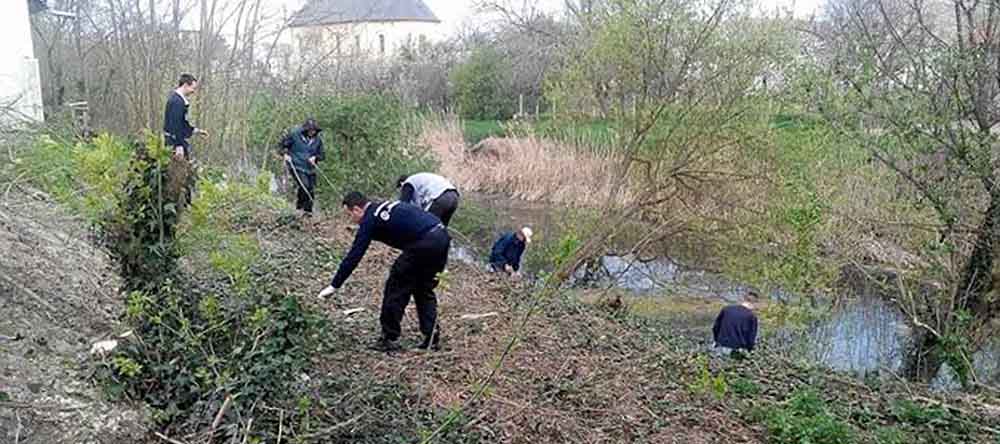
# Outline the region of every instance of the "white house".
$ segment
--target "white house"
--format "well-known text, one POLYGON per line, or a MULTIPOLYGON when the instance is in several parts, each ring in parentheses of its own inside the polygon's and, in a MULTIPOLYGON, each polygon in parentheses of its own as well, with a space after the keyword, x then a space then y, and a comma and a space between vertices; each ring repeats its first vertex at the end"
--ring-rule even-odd
POLYGON ((3 43, 0 47, 0 126, 26 121, 42 122, 44 118, 38 60, 34 57, 29 13, 45 9, 44 0, 3 0, 3 5, 0 9, 0 39, 3 43))
POLYGON ((440 39, 444 32, 439 19, 422 0, 308 0, 304 7, 293 15, 290 25, 294 45, 299 53, 321 54, 327 57, 338 57, 374 60, 392 58, 405 49, 418 50, 426 44, 440 39))

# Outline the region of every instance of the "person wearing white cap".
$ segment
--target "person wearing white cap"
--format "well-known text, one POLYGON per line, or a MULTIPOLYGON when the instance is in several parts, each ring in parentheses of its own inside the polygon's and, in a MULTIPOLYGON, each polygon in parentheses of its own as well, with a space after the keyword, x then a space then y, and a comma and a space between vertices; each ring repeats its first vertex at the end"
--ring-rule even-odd
POLYGON ((492 271, 497 272, 503 271, 514 276, 520 276, 520 269, 522 257, 527 245, 531 243, 531 239, 533 235, 532 229, 528 227, 524 227, 516 232, 507 232, 498 239, 493 246, 489 260, 492 271))

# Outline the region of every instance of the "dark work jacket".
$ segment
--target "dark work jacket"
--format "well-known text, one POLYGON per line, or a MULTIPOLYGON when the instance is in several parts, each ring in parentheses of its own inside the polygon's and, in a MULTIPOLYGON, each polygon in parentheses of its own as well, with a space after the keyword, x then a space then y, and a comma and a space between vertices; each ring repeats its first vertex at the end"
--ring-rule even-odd
POLYGON ((370 203, 366 209, 351 248, 341 263, 331 283, 334 288, 340 288, 357 266, 367 250, 372 240, 377 240, 391 247, 402 250, 422 238, 433 229, 441 225, 441 221, 435 216, 413 205, 396 201, 370 203))
POLYGON ((713 334, 716 345, 733 349, 754 350, 758 329, 758 321, 756 315, 749 309, 741 305, 731 305, 722 309, 716 319, 713 328, 713 334))
POLYGON ((292 163, 297 171, 307 174, 315 174, 315 167, 309 162, 309 158, 316 157, 317 163, 325 158, 323 143, 318 132, 314 139, 307 139, 301 126, 291 130, 281 142, 282 150, 282 154, 286 154, 290 155, 292 159, 292 163))
POLYGON ((164 125, 163 130, 166 137, 166 142, 168 147, 179 146, 187 146, 187 140, 194 134, 194 128, 189 122, 187 118, 189 106, 177 91, 172 91, 167 100, 164 117, 164 125))
POLYGON ((499 238, 495 243, 492 249, 490 257, 490 263, 497 267, 502 269, 505 265, 510 265, 515 271, 519 271, 522 256, 526 246, 524 242, 517 238, 516 234, 512 232, 508 232, 499 238))

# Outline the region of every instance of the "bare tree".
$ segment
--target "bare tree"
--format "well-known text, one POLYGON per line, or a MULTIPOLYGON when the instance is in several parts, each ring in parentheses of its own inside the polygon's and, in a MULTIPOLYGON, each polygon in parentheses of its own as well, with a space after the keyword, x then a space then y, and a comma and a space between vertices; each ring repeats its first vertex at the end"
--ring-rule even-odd
POLYGON ((993 129, 1000 123, 1000 27, 997 2, 898 0, 859 1, 845 0, 831 4, 829 26, 816 31, 832 42, 825 50, 835 62, 829 73, 834 80, 827 92, 824 112, 846 133, 864 142, 873 156, 913 192, 909 199, 911 220, 927 223, 930 229, 908 231, 905 236, 930 264, 922 275, 943 284, 941 289, 913 283, 899 300, 918 331, 918 341, 908 360, 907 372, 913 379, 930 380, 946 361, 966 383, 974 380, 969 356, 985 343, 1000 312, 997 302, 997 256, 1000 245, 1000 192, 996 151, 998 141, 993 129))

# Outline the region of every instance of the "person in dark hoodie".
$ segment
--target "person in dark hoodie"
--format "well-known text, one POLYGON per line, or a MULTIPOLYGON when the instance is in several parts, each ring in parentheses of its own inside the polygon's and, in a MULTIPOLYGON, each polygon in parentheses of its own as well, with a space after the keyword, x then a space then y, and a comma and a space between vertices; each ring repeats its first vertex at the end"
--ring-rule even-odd
POLYGON ((297 187, 297 196, 296 209, 302 212, 305 217, 312 216, 315 197, 316 175, 317 164, 325 158, 323 143, 319 135, 322 130, 314 119, 309 118, 301 126, 294 128, 288 132, 281 142, 281 152, 290 174, 297 187))
POLYGON ((189 98, 197 91, 198 81, 192 74, 182 74, 178 82, 178 86, 168 97, 165 108, 163 130, 165 138, 165 145, 174 152, 174 158, 191 160, 191 147, 188 139, 196 134, 208 136, 207 132, 192 125, 187 118, 190 105, 189 98))
POLYGON ((722 355, 729 355, 734 352, 740 353, 754 351, 758 332, 758 320, 754 310, 754 304, 758 299, 757 294, 751 291, 747 294, 746 299, 743 303, 726 306, 721 310, 716 319, 713 328, 713 334, 716 351, 722 355))

